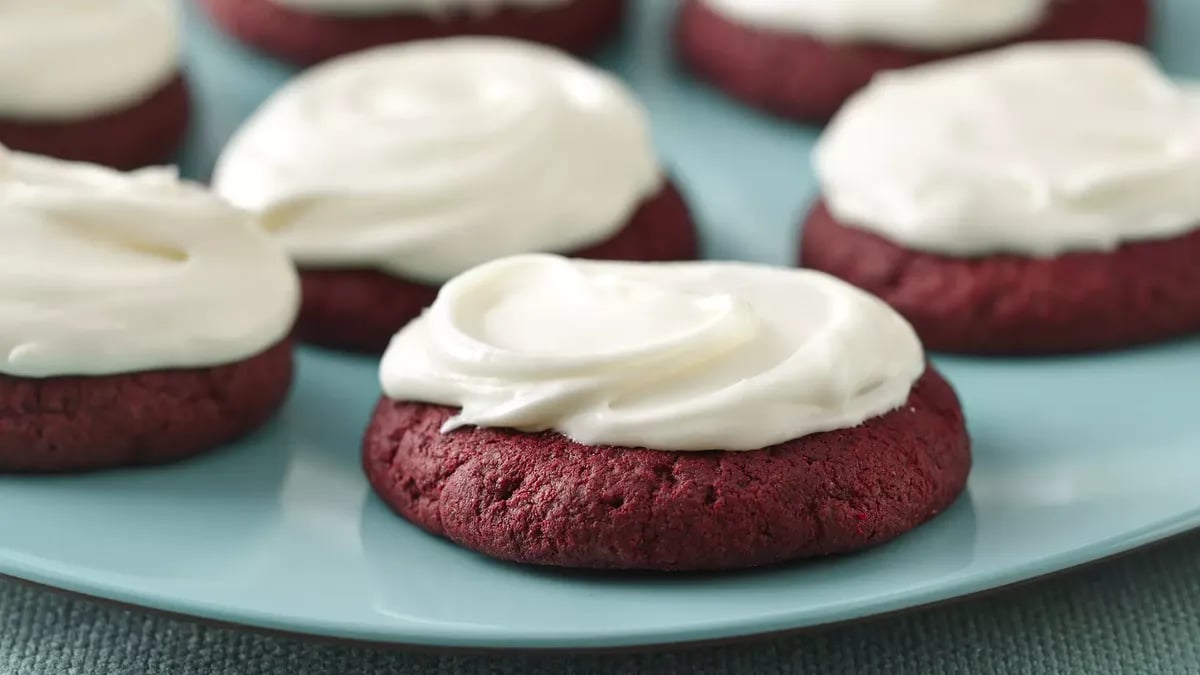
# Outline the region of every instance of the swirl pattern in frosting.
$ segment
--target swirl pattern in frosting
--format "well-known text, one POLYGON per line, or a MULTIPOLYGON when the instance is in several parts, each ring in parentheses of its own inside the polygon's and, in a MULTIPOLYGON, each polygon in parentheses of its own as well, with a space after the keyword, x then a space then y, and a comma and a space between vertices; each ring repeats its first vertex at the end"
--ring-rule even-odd
POLYGON ((624 226, 641 202, 659 190, 663 181, 642 109, 617 79, 550 48, 495 38, 461 38, 378 48, 337 59, 308 72, 286 85, 238 132, 221 157, 214 176, 215 189, 236 204, 260 212, 264 223, 302 266, 372 268, 417 281, 439 283, 479 263, 506 255, 531 251, 570 251, 607 240, 624 226))
POLYGON ((387 397, 461 407, 444 432, 465 425, 514 428, 527 431, 554 429, 581 443, 675 450, 752 450, 823 431, 852 427, 901 406, 925 367, 922 347, 909 324, 880 300, 823 273, 739 263, 700 262, 659 264, 576 261, 542 253, 497 260, 473 269, 445 285, 433 306, 394 337, 381 364, 381 382, 387 397))
POLYGON ((702 0, 705 5, 737 22, 769 30, 779 30, 816 35, 830 40, 874 42, 917 49, 946 50, 974 47, 1032 30, 1043 18, 1052 0, 702 0))
POLYGON ((180 37, 176 4, 170 0, 0 0, 0 119, 65 120, 93 117, 135 105, 166 84, 178 72, 180 37))
POLYGON ((320 14, 356 16, 376 16, 390 14, 415 14, 436 17, 463 12, 484 16, 506 7, 526 9, 543 9, 565 5, 571 2, 592 0, 271 0, 275 3, 303 11, 320 14))
POLYGON ((298 308, 298 281, 293 267, 277 245, 251 225, 250 217, 197 186, 180 182, 171 169, 151 169, 125 174, 92 165, 71 163, 5 150, 0 145, 0 373, 24 377, 102 375, 150 370, 220 365, 250 357, 287 336, 298 308))
POLYGON ((1108 251, 1126 242, 1180 236, 1200 225, 1200 87, 1175 84, 1161 73, 1151 56, 1137 47, 1107 42, 1066 42, 1023 45, 884 75, 849 101, 820 139, 814 156, 828 208, 841 222, 869 230, 908 247, 947 255, 968 256, 1008 253, 1048 257, 1072 251, 1108 251))

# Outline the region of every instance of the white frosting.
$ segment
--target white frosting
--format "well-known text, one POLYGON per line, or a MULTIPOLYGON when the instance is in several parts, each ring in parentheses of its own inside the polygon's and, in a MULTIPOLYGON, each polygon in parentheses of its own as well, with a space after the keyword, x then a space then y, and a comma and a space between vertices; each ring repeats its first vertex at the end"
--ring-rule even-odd
POLYGON ((1041 22, 1052 0, 701 0, 711 9, 737 22, 769 30, 809 34, 832 40, 869 42, 921 49, 946 50, 974 47, 1029 31, 1041 22))
POLYGON ((321 14, 353 16, 375 16, 389 14, 417 14, 437 17, 458 13, 465 13, 482 16, 493 13, 507 7, 526 9, 546 9, 564 5, 577 0, 270 0, 276 3, 302 11, 321 14))
POLYGON ((466 425, 509 427, 530 431, 554 429, 579 442, 675 450, 753 450, 817 432, 851 427, 901 406, 925 367, 922 348, 910 325, 881 301, 823 273, 738 263, 697 262, 656 264, 576 261, 550 255, 530 254, 494 261, 467 272, 445 285, 433 306, 394 337, 381 363, 381 382, 388 397, 462 407, 443 431, 466 425))
POLYGON ((274 233, 302 267, 367 267, 423 282, 438 283, 489 259, 530 251, 570 252, 606 240, 623 227, 641 202, 661 188, 662 178, 642 109, 617 79, 547 47, 493 38, 461 38, 374 49, 332 61, 292 80, 257 112, 225 149, 214 173, 214 188, 236 204, 262 213, 264 226, 274 233))
POLYGON ((842 222, 875 232, 910 248, 958 256, 1010 253, 1050 257, 1069 251, 1107 251, 1129 241, 1174 237, 1197 228, 1200 220, 1200 88, 1176 85, 1160 73, 1150 56, 1138 48, 1114 43, 1081 42, 1025 45, 880 76, 845 106, 819 141, 815 154, 816 168, 830 212, 842 222))
POLYGON ((213 366, 250 357, 282 339, 289 331, 298 308, 298 283, 294 269, 277 245, 251 225, 250 217, 195 185, 180 182, 171 169, 150 169, 124 174, 92 165, 71 163, 0 149, 0 372, 16 376, 99 375, 169 368, 213 366))
POLYGON ((166 84, 178 72, 180 37, 176 4, 171 0, 0 0, 0 119, 65 120, 92 117, 135 105, 166 84))

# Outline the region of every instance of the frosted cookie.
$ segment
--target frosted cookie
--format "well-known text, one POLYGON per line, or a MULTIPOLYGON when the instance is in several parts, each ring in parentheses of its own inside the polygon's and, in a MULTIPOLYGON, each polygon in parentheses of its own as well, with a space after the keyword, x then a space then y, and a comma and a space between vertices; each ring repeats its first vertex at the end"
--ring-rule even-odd
POLYGON ((6 0, 0 3, 0 141, 11 149, 129 169, 166 161, 183 139, 189 119, 189 94, 179 63, 180 33, 175 2, 168 0, 6 0))
POLYGON ((251 431, 269 417, 283 401, 291 380, 292 354, 287 338, 298 304, 298 280, 285 254, 251 224, 249 217, 199 187, 179 181, 170 169, 149 169, 127 174, 0 149, 0 471, 75 471, 173 460, 208 450, 251 431))
POLYGON ((778 114, 803 120, 823 121, 831 117, 850 95, 867 84, 876 73, 912 66, 957 54, 1025 41, 1099 39, 1145 44, 1151 23, 1151 0, 684 0, 676 36, 682 58, 695 71, 739 99, 778 114))
POLYGON ((234 203, 260 213, 262 225, 291 253, 302 273, 304 303, 298 328, 301 338, 320 344, 379 353, 398 329, 432 302, 440 283, 473 266, 498 257, 530 251, 564 252, 587 257, 657 260, 693 258, 697 251, 696 235, 688 209, 659 166, 642 107, 616 78, 546 47, 494 38, 464 38, 379 48, 328 62, 294 79, 272 97, 233 138, 216 164, 214 189, 234 203))
POLYGON ((804 224, 801 264, 837 275, 882 297, 912 322, 929 348, 961 352, 1018 353, 1087 351, 1159 340, 1200 330, 1200 128, 1200 89, 1168 80, 1143 50, 1115 43, 1083 42, 1027 45, 882 76, 848 103, 819 141, 814 158, 824 197, 804 224))
POLYGON ((483 264, 446 284, 432 308, 396 335, 382 360, 380 375, 384 393, 364 438, 364 468, 377 494, 399 514, 426 530, 488 555, 515 562, 573 567, 666 570, 730 569, 858 550, 898 537, 945 509, 963 490, 972 459, 962 413, 953 389, 926 363, 919 340, 905 321, 877 299, 822 273, 737 263, 635 263, 581 261, 546 255, 523 255, 483 264))
POLYGON ((593 50, 619 32, 626 9, 626 0, 201 0, 213 18, 222 28, 248 45, 288 61, 300 64, 310 64, 356 51, 396 43, 470 35, 494 36, 533 41, 577 53, 593 50))

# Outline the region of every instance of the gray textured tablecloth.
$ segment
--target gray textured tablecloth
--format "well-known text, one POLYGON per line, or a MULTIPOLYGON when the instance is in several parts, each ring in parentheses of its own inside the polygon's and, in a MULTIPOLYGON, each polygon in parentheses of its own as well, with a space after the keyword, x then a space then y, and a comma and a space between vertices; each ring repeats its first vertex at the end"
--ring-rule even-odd
POLYGON ((945 675, 987 673, 1200 673, 1200 535, 1193 534, 1136 554, 1006 592, 939 608, 791 637, 726 646, 630 654, 500 656, 419 654, 368 648, 323 645, 165 619, 0 581, 0 675, 110 674, 199 675, 339 675, 410 674, 567 675, 589 673, 687 675, 841 673, 945 675))

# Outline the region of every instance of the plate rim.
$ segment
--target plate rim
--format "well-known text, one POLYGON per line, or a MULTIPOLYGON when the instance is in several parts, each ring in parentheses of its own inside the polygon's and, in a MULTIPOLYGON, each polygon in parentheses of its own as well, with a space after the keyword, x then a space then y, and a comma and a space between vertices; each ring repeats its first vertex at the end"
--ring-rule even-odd
POLYGON ((420 638, 410 635, 397 638, 382 637, 380 630, 343 624, 337 628, 310 623, 308 628, 299 626, 300 621, 274 620, 226 609, 210 611, 195 603, 183 603, 189 607, 171 607, 171 601, 160 593, 139 599, 136 592, 109 587, 64 575, 29 573, 0 550, 0 579, 103 605, 226 630, 245 631, 261 635, 335 645, 458 654, 618 653, 693 648, 786 637, 867 622, 967 601, 1068 574, 1151 548, 1200 532, 1200 506, 1158 522, 998 572, 985 578, 974 575, 943 585, 933 585, 911 593, 886 596, 895 599, 860 603, 831 612, 848 616, 808 622, 798 618, 795 612, 783 612, 751 619, 715 621, 701 626, 676 627, 671 629, 585 636, 576 634, 494 637, 445 632, 420 638), (702 633, 696 637, 686 637, 686 633, 702 633))

